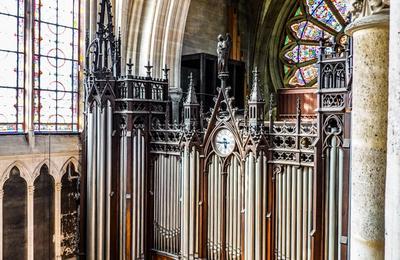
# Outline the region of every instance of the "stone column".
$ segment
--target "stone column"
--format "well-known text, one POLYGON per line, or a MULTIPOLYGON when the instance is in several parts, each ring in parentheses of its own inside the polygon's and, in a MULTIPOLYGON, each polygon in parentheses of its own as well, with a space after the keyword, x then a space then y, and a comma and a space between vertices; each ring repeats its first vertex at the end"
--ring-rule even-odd
POLYGON ((27 259, 29 260, 33 260, 34 258, 34 189, 35 189, 33 185, 28 185, 27 194, 27 250, 28 248, 27 255, 27 259))
POLYGON ((347 27, 346 32, 353 37, 354 54, 353 59, 353 80, 352 95, 353 99, 351 143, 351 210, 350 217, 350 259, 384 259, 384 206, 385 187, 387 127, 388 71, 389 16, 387 10, 387 6, 381 1, 365 1, 357 1, 359 5, 355 13, 357 18, 347 27))
POLYGON ((61 182, 57 182, 55 185, 55 197, 54 222, 54 236, 53 240, 55 247, 55 259, 57 260, 62 259, 61 244, 62 237, 61 230, 61 222, 62 218, 61 213, 61 194, 62 186, 61 182))
POLYGON ((3 203, 4 191, 2 187, 1 186, 0 193, 0 242, 1 240, 0 247, 0 259, 3 259, 3 226, 3 203))
POLYGON ((387 156, 386 190, 385 209, 385 259, 389 260, 400 259, 400 249, 399 245, 400 237, 400 123, 399 119, 400 111, 400 28, 400 1, 392 1, 390 9, 390 45, 389 50, 390 54, 389 67, 389 90, 388 113, 388 123, 387 156))

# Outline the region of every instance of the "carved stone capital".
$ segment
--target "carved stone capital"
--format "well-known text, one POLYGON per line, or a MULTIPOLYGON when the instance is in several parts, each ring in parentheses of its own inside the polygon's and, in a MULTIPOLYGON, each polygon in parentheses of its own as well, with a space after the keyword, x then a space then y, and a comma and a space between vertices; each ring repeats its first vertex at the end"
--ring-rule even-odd
POLYGON ((353 21, 358 18, 376 14, 388 12, 390 7, 390 0, 351 0, 351 9, 352 19, 353 21))

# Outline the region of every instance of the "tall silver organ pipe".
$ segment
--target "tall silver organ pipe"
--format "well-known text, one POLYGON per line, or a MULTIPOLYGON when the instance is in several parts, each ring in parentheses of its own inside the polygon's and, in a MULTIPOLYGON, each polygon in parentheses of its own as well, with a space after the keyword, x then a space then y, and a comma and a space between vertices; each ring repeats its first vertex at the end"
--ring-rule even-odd
POLYGON ((341 255, 341 232, 342 228, 343 190, 343 152, 338 143, 337 137, 332 136, 329 142, 329 146, 326 150, 326 195, 326 213, 327 219, 325 228, 327 236, 325 246, 325 250, 328 260, 336 259, 340 259, 341 255))
POLYGON ((105 192, 106 200, 106 213, 105 236, 105 259, 110 260, 110 245, 111 239, 110 241, 111 217, 111 207, 112 185, 112 136, 113 132, 112 125, 113 120, 111 102, 107 100, 106 114, 107 112, 106 133, 106 194, 105 192))
POLYGON ((88 211, 87 218, 87 253, 89 259, 95 259, 94 253, 95 251, 94 241, 95 237, 93 233, 95 229, 94 230, 95 225, 94 220, 94 206, 95 208, 94 200, 94 196, 93 187, 94 189, 93 180, 93 173, 94 171, 92 161, 91 161, 93 157, 94 151, 93 143, 94 135, 93 131, 94 129, 93 125, 95 121, 94 118, 94 113, 93 108, 88 110, 87 118, 88 122, 87 136, 88 134, 87 143, 87 191, 87 213, 88 211))
POLYGON ((310 233, 312 229, 312 223, 313 191, 312 187, 313 175, 313 168, 306 166, 301 167, 289 165, 281 165, 281 171, 277 172, 275 187, 277 196, 275 201, 276 207, 276 220, 275 251, 278 259, 301 259, 306 260, 311 259, 311 240, 310 233))
POLYGON ((126 201, 127 169, 127 148, 128 142, 127 138, 128 130, 123 129, 121 133, 120 142, 120 174, 119 178, 120 186, 120 199, 119 204, 120 208, 119 217, 119 254, 122 260, 124 260, 126 255, 126 218, 125 220, 126 212, 126 201))
POLYGON ((92 107, 88 114, 88 129, 87 158, 88 162, 87 175, 88 194, 87 198, 88 206, 87 229, 88 259, 109 259, 110 229, 110 204, 111 184, 111 170, 112 164, 111 160, 112 146, 111 140, 112 130, 112 110, 110 102, 108 100, 102 107, 98 102, 93 102, 92 107))

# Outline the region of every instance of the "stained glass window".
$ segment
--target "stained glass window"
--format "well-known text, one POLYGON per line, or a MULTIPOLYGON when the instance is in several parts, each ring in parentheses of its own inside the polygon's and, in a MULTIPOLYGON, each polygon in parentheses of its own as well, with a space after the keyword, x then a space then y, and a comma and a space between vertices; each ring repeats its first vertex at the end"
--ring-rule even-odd
POLYGON ((280 56, 283 63, 284 85, 286 88, 307 87, 314 87, 317 81, 318 69, 316 65, 319 53, 319 42, 322 37, 327 38, 332 38, 339 41, 344 34, 343 33, 346 23, 346 19, 349 8, 349 0, 298 0, 298 5, 287 22, 287 27, 286 34, 283 41, 283 45, 280 56))
POLYGON ((79 37, 78 25, 79 23, 79 0, 36 0, 34 7, 34 62, 34 126, 36 131, 78 131, 78 101, 79 95, 78 91, 79 37))
POLYGON ((0 21, 1 25, 0 36, 0 96, 0 132, 19 132, 23 131, 24 113, 24 47, 24 0, 0 0, 0 21))

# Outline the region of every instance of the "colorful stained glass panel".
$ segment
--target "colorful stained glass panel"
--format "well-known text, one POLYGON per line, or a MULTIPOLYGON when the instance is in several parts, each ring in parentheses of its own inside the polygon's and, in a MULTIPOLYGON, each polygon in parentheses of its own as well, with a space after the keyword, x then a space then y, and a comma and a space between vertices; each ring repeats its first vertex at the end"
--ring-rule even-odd
POLYGON ((309 7, 309 11, 311 15, 312 16, 319 21, 324 24, 330 27, 338 32, 342 30, 343 27, 334 15, 325 1, 319 0, 307 0, 307 3, 309 7))
POLYGON ((318 58, 319 52, 319 47, 317 46, 301 45, 297 45, 285 54, 285 56, 290 62, 295 63, 301 63, 313 60, 318 58))
POLYGON ((291 30, 296 38, 300 40, 315 41, 319 41, 322 37, 322 36, 326 37, 325 36, 329 37, 331 35, 326 32, 325 32, 320 28, 312 23, 308 21, 302 21, 291 25, 291 30))
POLYGON ((318 68, 316 64, 312 64, 314 65, 310 65, 300 68, 301 73, 305 83, 307 84, 308 83, 316 79, 318 75, 318 68))
POLYGON ((349 11, 349 9, 350 5, 349 0, 331 0, 333 4, 334 4, 336 8, 342 16, 345 19, 349 11))
POLYGON ((283 69, 285 77, 285 87, 314 87, 318 73, 318 69, 315 63, 319 55, 319 42, 321 38, 327 38, 338 39, 345 26, 344 19, 340 19, 339 13, 346 18, 350 5, 349 0, 298 0, 299 7, 293 14, 288 23, 287 27, 289 32, 284 38, 281 55, 283 63, 283 69), (328 1, 332 1, 328 5, 328 1))

